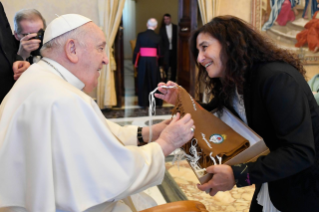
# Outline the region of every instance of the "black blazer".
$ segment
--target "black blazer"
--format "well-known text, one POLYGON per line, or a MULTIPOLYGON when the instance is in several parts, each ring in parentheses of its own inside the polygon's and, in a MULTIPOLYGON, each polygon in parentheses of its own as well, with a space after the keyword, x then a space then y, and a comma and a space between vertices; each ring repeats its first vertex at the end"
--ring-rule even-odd
MULTIPOLYGON (((163 24, 160 29, 159 35, 161 36, 162 50, 161 55, 163 59, 162 63, 164 64, 168 64, 169 62, 169 41, 167 35, 166 26, 167 25, 163 24)), ((175 62, 174 64, 178 63, 177 62, 177 25, 176 25, 172 23, 172 52, 174 56, 173 61, 175 62)), ((176 65, 174 65, 175 68, 176 65)))
POLYGON ((16 44, 15 39, 12 33, 12 31, 4 10, 2 3, 0 1, 0 103, 1 103, 4 97, 9 91, 12 87, 15 81, 14 82, 12 66, 14 61, 18 60, 22 60, 22 58, 21 57, 17 55, 18 47, 16 44))
MULTIPOLYGON (((260 157, 254 162, 244 164, 237 166, 232 166, 236 181, 238 187, 245 186, 251 184, 256 184, 256 189, 252 204, 257 204, 255 200, 262 183, 268 182, 269 192, 270 198, 273 204, 278 210, 290 212, 311 211, 319 211, 319 108, 316 102, 308 84, 299 72, 293 67, 287 64, 278 62, 272 62, 255 66, 246 74, 244 88, 244 103, 248 125, 263 138, 270 151, 269 155, 260 157)), ((213 109, 214 105, 214 100, 210 104, 205 105, 206 109, 213 109)))

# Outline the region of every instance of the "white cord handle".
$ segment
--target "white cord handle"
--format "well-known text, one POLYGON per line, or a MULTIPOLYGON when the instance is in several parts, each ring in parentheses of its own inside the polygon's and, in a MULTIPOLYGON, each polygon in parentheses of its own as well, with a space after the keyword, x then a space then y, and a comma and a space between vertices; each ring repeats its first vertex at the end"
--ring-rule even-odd
MULTIPOLYGON (((157 86, 153 91, 149 93, 149 143, 152 142, 152 116, 153 114, 156 115, 156 101, 154 96, 155 92, 159 89, 158 88, 157 86)), ((176 88, 176 86, 163 86, 165 85, 161 86, 161 88, 168 88, 168 89, 172 88, 176 88)))

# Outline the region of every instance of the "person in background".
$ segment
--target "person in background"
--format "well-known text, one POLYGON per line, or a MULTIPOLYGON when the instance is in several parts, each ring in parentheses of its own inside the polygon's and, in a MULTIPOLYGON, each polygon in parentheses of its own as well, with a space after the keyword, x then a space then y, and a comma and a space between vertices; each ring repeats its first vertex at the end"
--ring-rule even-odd
MULTIPOLYGON (((202 192, 211 189, 209 194, 213 196, 219 191, 231 190, 235 184, 238 188, 255 184, 255 191, 251 204, 250 211, 287 211, 292 212, 309 211, 319 211, 319 108, 313 94, 304 77, 305 71, 300 60, 295 55, 279 48, 269 40, 253 29, 249 24, 238 18, 231 16, 220 16, 214 18, 209 22, 195 31, 190 40, 191 52, 199 67, 198 82, 203 79, 206 86, 214 97, 208 104, 203 104, 204 108, 209 111, 216 109, 221 113, 224 107, 228 108, 253 130, 262 137, 270 151, 268 155, 259 157, 255 162, 250 162, 234 165, 219 165, 207 167, 207 172, 213 174, 212 180, 197 186, 202 192)), ((154 94, 158 97, 174 105, 176 98, 175 89, 165 89, 160 86, 167 85, 177 86, 175 82, 159 83, 160 94, 154 94)))
MULTIPOLYGON (((149 93, 153 91, 161 80, 158 61, 160 55, 161 37, 153 31, 157 28, 157 20, 151 17, 147 22, 147 30, 138 34, 136 44, 133 55, 133 63, 137 68, 137 81, 138 85, 137 87, 138 101, 138 105, 144 108, 149 107, 149 93)), ((162 106, 162 100, 156 99, 156 106, 162 106)))
POLYGON ((138 147, 138 142, 144 143, 149 141, 149 127, 126 126, 122 127, 106 119, 93 99, 85 93, 91 92, 97 85, 100 69, 109 62, 105 52, 106 39, 101 29, 89 19, 83 16, 75 14, 67 14, 54 19, 48 26, 44 36, 43 46, 40 51, 43 57, 39 62, 34 64, 21 76, 0 107, 0 212, 30 211, 53 212, 79 211, 94 212, 124 212, 139 211, 155 205, 155 201, 144 193, 140 194, 144 189, 161 183, 165 173, 165 157, 192 138, 194 133, 193 122, 189 114, 182 118, 178 115, 171 120, 167 120, 152 126, 152 136, 151 143, 138 147))
POLYGON ((43 37, 43 33, 46 27, 46 22, 39 11, 35 9, 22 9, 15 14, 14 19, 14 36, 18 42, 19 48, 17 54, 21 56, 24 60, 29 61, 31 65, 41 59, 40 50, 42 43, 43 37))
POLYGON ((171 15, 169 14, 164 14, 161 27, 160 29, 160 33, 162 45, 162 62, 161 62, 165 72, 167 79, 176 82, 177 59, 177 25, 173 24, 171 21, 171 15), (170 74, 169 72, 170 69, 170 74))
POLYGON ((0 104, 6 95, 12 87, 14 85, 15 81, 30 65, 29 63, 24 61, 17 53, 18 48, 15 42, 15 40, 12 34, 11 28, 5 13, 2 3, 0 1, 0 60, 0 104))

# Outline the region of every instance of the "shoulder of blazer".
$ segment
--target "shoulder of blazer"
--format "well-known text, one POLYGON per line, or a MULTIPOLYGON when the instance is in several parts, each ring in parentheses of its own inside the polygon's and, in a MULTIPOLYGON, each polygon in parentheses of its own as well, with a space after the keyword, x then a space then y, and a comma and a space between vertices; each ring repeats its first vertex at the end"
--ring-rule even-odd
POLYGON ((270 78, 278 74, 285 73, 292 75, 299 74, 298 70, 291 65, 283 62, 277 61, 279 62, 267 62, 259 63, 254 65, 246 72, 245 77, 247 83, 251 83, 254 80, 262 78, 270 78))
POLYGON ((284 72, 292 72, 293 67, 291 65, 281 62, 263 62, 261 63, 257 63, 254 65, 248 70, 247 71, 244 76, 245 80, 244 85, 244 102, 246 111, 246 115, 248 124, 250 124, 252 119, 251 113, 253 108, 252 105, 252 101, 254 101, 253 92, 257 90, 262 86, 261 82, 265 82, 271 80, 275 76, 284 72))

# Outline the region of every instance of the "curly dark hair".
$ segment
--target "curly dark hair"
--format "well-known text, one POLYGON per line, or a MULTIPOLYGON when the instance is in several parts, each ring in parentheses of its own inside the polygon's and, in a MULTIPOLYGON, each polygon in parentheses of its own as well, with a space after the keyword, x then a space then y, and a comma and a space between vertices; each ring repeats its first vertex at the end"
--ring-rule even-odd
POLYGON ((198 29, 193 33, 190 39, 190 46, 193 58, 196 61, 199 53, 196 44, 197 38, 200 33, 207 33, 219 41, 222 47, 221 54, 221 59, 222 63, 225 68, 225 78, 223 78, 223 82, 221 82, 220 78, 209 78, 208 74, 204 67, 197 62, 196 63, 199 69, 197 80, 197 85, 204 80, 206 88, 214 97, 214 104, 220 111, 224 105, 228 105, 230 98, 234 91, 236 86, 239 93, 243 93, 243 85, 245 81, 245 73, 251 69, 256 64, 265 62, 280 61, 290 64, 294 67, 305 77, 305 71, 300 60, 296 56, 296 55, 286 50, 276 47, 272 42, 255 30, 246 22, 234 16, 220 16, 214 18, 209 22, 198 29))

